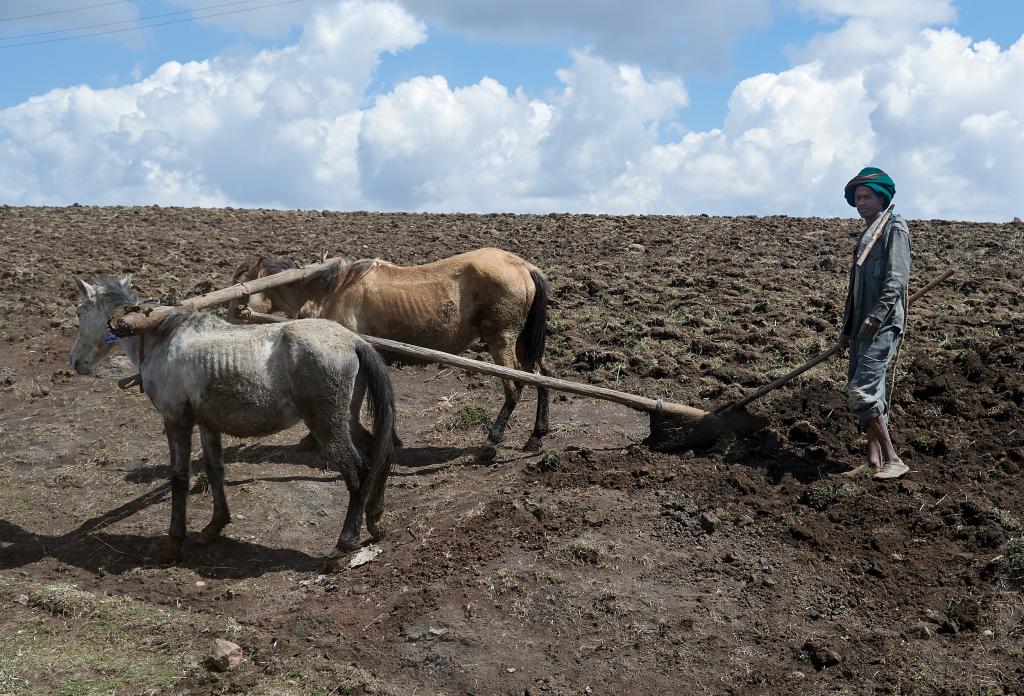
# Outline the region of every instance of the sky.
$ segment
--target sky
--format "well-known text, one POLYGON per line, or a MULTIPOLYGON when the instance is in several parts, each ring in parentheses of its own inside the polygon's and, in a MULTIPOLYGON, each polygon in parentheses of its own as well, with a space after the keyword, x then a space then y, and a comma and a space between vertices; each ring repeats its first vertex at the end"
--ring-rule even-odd
POLYGON ((1024 3, 1017 0, 632 0, 343 0, 0 0, 0 205, 145 205, 444 212, 853 215, 842 195, 842 186, 864 166, 883 167, 897 183, 896 208, 907 217, 1004 221, 1024 214, 1024 3))

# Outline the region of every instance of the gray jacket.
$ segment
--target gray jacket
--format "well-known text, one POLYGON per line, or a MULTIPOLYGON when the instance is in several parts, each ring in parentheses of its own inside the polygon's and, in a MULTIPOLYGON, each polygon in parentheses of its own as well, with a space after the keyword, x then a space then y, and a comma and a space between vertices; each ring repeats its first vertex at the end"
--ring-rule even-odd
POLYGON ((855 264, 867 240, 867 229, 860 237, 852 259, 842 333, 855 339, 865 318, 873 317, 880 322, 880 331, 894 327, 901 331, 905 328, 907 293, 911 263, 911 235, 905 220, 894 212, 858 271, 855 264))

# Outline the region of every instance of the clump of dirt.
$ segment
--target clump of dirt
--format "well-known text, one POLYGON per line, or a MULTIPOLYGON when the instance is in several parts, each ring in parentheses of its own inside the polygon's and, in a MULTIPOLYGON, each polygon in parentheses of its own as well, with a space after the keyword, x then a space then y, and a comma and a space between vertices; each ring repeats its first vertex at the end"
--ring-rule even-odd
MULTIPOLYGON (((552 434, 535 454, 520 451, 532 425, 531 390, 515 412, 505 446, 485 447, 486 426, 502 401, 497 381, 421 365, 392 365, 404 448, 388 489, 381 556, 363 566, 327 573, 325 557, 340 529, 342 483, 315 455, 297 448, 302 427, 266 439, 225 442, 231 523, 222 539, 206 547, 191 545, 184 566, 162 567, 155 558, 169 519, 166 441, 147 397, 114 386, 132 368, 116 357, 96 379, 73 375, 66 360, 76 329, 74 275, 132 274, 142 296, 191 295, 228 284, 236 261, 250 253, 312 261, 322 252, 413 265, 482 246, 500 246, 533 261, 547 273, 552 296, 546 361, 554 375, 712 410, 745 395, 833 344, 837 334, 857 221, 835 219, 570 215, 436 215, 78 206, 66 208, 1 208, 0 449, 0 692, 51 694, 70 684, 81 693, 432 693, 517 694, 692 693, 1018 693, 1024 690, 1020 565, 1024 316, 1021 312, 1024 228, 1009 225, 914 220, 914 289, 952 265, 962 270, 913 307, 892 390, 893 437, 913 471, 896 483, 838 476, 864 460, 865 442, 847 411, 844 361, 829 362, 735 414, 735 431, 697 447, 646 448, 647 415, 562 394, 551 403, 552 434), (203 668, 204 650, 215 637, 242 646, 242 664, 223 674, 203 668), (121 610, 95 613, 115 598, 121 610)), ((212 514, 210 496, 197 486, 190 497, 189 528, 198 531, 212 514)))

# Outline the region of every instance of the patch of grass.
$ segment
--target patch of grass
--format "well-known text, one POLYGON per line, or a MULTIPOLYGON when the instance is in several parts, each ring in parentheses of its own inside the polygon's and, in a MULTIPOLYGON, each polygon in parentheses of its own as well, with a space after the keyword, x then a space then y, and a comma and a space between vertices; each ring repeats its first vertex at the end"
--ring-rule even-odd
MULTIPOLYGON (((17 594, 28 599, 17 602, 23 606, 4 607, 4 618, 0 622, 0 693, 37 694, 57 694, 61 696, 87 696, 118 693, 174 693, 173 685, 187 675, 190 659, 180 646, 190 628, 167 612, 146 606, 126 597, 104 598, 70 584, 62 583, 43 586, 17 594)), ((0 582, 6 596, 12 589, 0 582)))
POLYGON ((719 453, 729 459, 742 459, 747 455, 748 451, 746 443, 735 435, 729 434, 718 439, 715 444, 711 449, 712 452, 719 453))
POLYGON ((448 430, 465 429, 475 428, 488 423, 490 419, 488 411, 484 408, 480 406, 471 404, 460 408, 448 416, 443 420, 443 424, 448 430))
POLYGON ((1004 546, 1002 550, 1003 564, 1012 575, 1019 578, 1024 578, 1024 537, 1009 540, 1004 546))
POLYGON ((542 471, 549 471, 555 469, 560 455, 559 451, 555 449, 549 449, 544 451, 540 458, 539 466, 542 471))
POLYGON ((96 596, 81 590, 73 585, 62 583, 42 587, 29 595, 29 604, 36 607, 42 608, 54 615, 69 618, 77 618, 94 613, 97 608, 96 596))
POLYGON ((823 511, 833 504, 842 500, 852 498, 860 495, 865 491, 860 487, 851 483, 833 482, 828 482, 823 484, 809 487, 804 492, 800 500, 805 504, 819 511, 823 511))
POLYGON ((589 540, 581 540, 577 539, 569 544, 569 550, 573 558, 579 563, 591 565, 598 565, 602 560, 604 555, 601 550, 595 543, 589 540))
POLYGON ((1021 528, 1020 520, 1009 511, 993 505, 989 510, 989 514, 993 516, 1004 528, 1011 530, 1016 530, 1021 528))

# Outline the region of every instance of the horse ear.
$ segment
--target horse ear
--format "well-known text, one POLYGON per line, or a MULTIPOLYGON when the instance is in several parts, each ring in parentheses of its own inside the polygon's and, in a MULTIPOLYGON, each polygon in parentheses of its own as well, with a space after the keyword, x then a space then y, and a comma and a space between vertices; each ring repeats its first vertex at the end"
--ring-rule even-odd
POLYGON ((95 296, 95 288, 88 283, 84 281, 77 276, 73 276, 77 289, 84 300, 93 300, 95 296))
POLYGON ((260 257, 254 256, 247 256, 240 260, 234 269, 232 276, 232 281, 237 282, 242 275, 247 273, 251 273, 259 262, 260 257))
POLYGON ((132 283, 132 274, 130 273, 124 276, 119 282, 122 287, 125 291, 130 291, 132 283))

